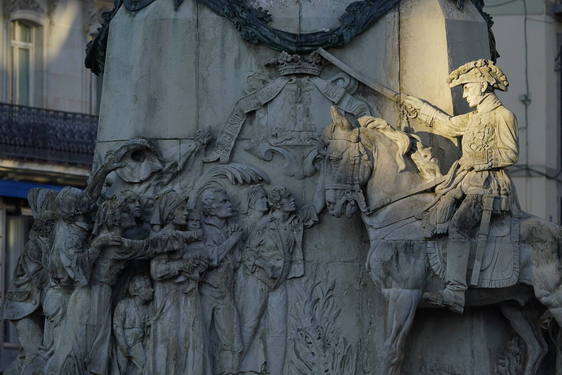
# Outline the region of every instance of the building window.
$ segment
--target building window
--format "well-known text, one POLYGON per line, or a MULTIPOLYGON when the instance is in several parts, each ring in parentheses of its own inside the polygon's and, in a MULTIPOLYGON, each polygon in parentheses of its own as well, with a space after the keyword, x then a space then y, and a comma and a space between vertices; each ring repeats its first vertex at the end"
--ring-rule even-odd
POLYGON ((33 77, 34 36, 34 26, 24 21, 13 21, 11 25, 11 79, 12 85, 11 95, 13 104, 26 105, 32 105, 33 77))

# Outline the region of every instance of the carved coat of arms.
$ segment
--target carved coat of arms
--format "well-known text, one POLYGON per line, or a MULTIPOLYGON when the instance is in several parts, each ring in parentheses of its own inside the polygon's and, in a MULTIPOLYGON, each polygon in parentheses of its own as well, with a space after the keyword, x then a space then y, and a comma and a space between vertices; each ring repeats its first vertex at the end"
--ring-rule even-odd
POLYGON ((251 135, 251 140, 244 150, 265 161, 272 161, 276 153, 284 158, 283 170, 286 175, 301 179, 317 173, 314 164, 317 155, 317 145, 323 130, 330 121, 329 108, 334 105, 353 116, 358 117, 371 114, 371 110, 366 102, 354 95, 358 85, 357 81, 343 72, 321 75, 326 62, 316 53, 306 56, 293 55, 283 52, 277 58, 265 65, 277 69, 277 77, 270 78, 261 73, 256 73, 248 78, 250 94, 239 100, 221 132, 214 149, 208 160, 226 162, 230 161, 230 154, 244 123, 250 123, 248 131, 251 135))

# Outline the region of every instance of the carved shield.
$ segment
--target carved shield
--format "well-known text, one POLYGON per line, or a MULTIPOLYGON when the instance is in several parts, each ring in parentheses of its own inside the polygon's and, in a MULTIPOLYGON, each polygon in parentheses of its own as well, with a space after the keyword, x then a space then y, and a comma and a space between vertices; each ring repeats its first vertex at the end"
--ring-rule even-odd
POLYGON ((124 5, 127 10, 132 11, 137 11, 149 5, 155 1, 156 0, 123 0, 124 5))

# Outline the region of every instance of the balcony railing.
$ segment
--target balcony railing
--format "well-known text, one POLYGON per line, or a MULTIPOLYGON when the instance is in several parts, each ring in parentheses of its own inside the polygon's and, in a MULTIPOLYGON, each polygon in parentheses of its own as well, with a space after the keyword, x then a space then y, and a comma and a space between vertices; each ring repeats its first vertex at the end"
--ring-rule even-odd
POLYGON ((89 167, 92 162, 94 152, 98 117, 90 115, 50 110, 31 107, 0 103, 0 158, 20 159, 58 163, 89 167))

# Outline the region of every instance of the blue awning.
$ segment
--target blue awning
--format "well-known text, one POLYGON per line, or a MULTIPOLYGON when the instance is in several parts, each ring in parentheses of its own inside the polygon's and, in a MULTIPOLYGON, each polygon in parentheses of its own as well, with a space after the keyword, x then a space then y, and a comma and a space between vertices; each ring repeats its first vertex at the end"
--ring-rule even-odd
POLYGON ((27 194, 30 189, 35 188, 46 188, 54 190, 59 191, 64 187, 62 186, 52 185, 20 181, 6 180, 0 179, 0 196, 9 197, 23 198, 27 198, 27 194))

